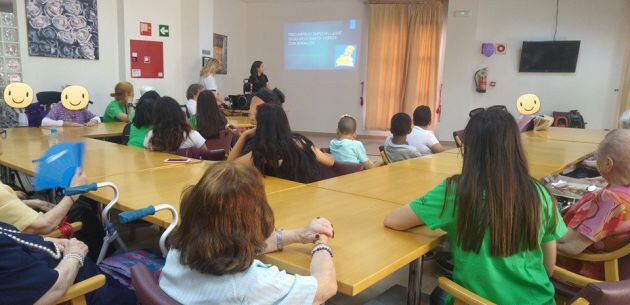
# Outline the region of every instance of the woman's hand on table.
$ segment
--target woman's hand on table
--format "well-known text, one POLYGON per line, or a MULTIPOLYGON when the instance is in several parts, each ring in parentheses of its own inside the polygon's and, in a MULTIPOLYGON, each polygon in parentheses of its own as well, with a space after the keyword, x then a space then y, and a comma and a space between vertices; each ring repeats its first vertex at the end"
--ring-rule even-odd
POLYGON ((327 244, 329 238, 334 238, 334 229, 332 223, 328 220, 319 216, 318 218, 311 220, 308 225, 298 230, 298 238, 299 242, 304 244, 309 243, 315 242, 324 238, 327 244))

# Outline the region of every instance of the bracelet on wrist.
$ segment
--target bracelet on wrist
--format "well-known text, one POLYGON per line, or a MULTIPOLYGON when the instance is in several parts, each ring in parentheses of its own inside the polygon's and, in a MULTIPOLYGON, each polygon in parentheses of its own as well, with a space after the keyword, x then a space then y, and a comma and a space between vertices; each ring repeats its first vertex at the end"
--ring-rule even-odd
POLYGON ((332 259, 333 255, 331 248, 329 246, 321 244, 322 245, 315 246, 311 252, 311 256, 314 256, 317 252, 324 251, 328 252, 330 255, 332 259))
POLYGON ((84 257, 81 255, 77 253, 67 253, 69 254, 64 254, 64 259, 74 259, 78 261, 80 267, 83 267, 84 263, 84 257))
POLYGON ((277 250, 279 250, 279 251, 283 249, 283 238, 282 234, 283 230, 284 229, 280 228, 276 230, 276 236, 277 250))

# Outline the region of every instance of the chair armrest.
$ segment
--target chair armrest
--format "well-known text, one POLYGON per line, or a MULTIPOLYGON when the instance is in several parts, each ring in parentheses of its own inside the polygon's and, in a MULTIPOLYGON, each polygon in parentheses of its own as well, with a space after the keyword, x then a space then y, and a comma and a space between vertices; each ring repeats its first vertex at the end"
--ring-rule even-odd
POLYGON ((68 289, 66 293, 63 297, 56 301, 56 305, 57 304, 63 303, 74 299, 96 290, 105 285, 106 279, 104 275, 100 274, 95 276, 94 276, 73 285, 68 289))
POLYGON ((581 253, 576 255, 572 255, 559 251, 558 250, 558 255, 565 257, 583 261, 598 262, 610 261, 616 259, 618 259, 630 254, 630 244, 628 244, 623 247, 614 251, 605 253, 581 253))
POLYGON ((590 303, 589 301, 585 299, 580 297, 569 304, 570 305, 589 305, 590 303))
MULTIPOLYGON (((62 236, 61 232, 57 229, 54 230, 47 234, 43 235, 43 237, 58 238, 62 237, 62 236)), ((82 229, 82 223, 80 222, 74 222, 70 224, 71 227, 73 232, 76 232, 82 229)))
POLYGON ((463 301, 464 304, 475 305, 493 305, 495 304, 477 295, 463 287, 451 280, 445 277, 438 277, 438 286, 446 292, 453 296, 455 299, 463 301))
POLYGON ((554 266, 554 272, 552 277, 557 280, 569 283, 577 286, 583 288, 591 283, 598 283, 602 281, 592 279, 578 274, 557 266, 554 266))

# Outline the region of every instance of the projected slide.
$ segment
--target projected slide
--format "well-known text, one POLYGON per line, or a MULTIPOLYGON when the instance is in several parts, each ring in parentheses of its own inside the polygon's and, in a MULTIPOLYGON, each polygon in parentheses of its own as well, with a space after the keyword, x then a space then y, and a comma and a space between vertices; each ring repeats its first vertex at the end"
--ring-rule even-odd
POLYGON ((358 64, 358 58, 361 36, 360 22, 356 20, 342 20, 338 21, 308 22, 285 24, 284 28, 285 46, 284 62, 286 70, 319 70, 352 69, 356 68, 358 64))

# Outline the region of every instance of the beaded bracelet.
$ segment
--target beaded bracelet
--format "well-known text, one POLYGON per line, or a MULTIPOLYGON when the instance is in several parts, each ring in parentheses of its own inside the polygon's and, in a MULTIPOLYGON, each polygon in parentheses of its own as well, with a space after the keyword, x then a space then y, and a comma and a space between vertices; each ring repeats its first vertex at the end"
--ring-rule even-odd
POLYGON ((82 255, 75 253, 69 253, 64 255, 64 259, 76 259, 79 263, 80 267, 83 267, 84 262, 84 258, 82 255))
POLYGON ((323 244, 321 244, 314 247, 311 252, 311 256, 314 256, 314 254, 320 251, 325 251, 329 253, 332 259, 333 255, 331 248, 327 245, 323 244))

